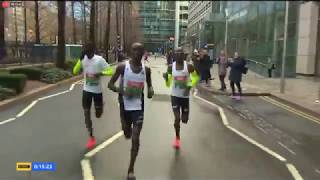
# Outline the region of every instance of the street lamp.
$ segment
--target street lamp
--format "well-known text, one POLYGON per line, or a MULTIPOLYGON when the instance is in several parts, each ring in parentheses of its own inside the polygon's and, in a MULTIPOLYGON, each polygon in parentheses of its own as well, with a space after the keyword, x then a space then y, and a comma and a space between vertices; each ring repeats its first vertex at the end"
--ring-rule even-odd
POLYGON ((286 54, 287 38, 287 31, 288 17, 289 5, 289 1, 286 1, 285 12, 285 16, 284 33, 283 45, 282 62, 282 70, 281 74, 280 89, 280 93, 284 93, 285 89, 285 70, 286 58, 286 54))
POLYGON ((227 40, 228 26, 228 21, 227 23, 228 19, 228 14, 229 16, 228 12, 229 13, 227 8, 225 8, 225 21, 226 19, 225 26, 225 44, 224 42, 225 46, 225 52, 227 55, 227 40))

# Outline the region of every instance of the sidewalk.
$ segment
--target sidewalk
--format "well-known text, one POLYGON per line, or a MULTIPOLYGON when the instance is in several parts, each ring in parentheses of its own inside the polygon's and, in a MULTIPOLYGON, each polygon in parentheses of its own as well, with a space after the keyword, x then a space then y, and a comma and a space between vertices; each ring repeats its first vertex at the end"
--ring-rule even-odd
MULTIPOLYGON (((320 86, 320 78, 308 77, 287 78, 285 82, 285 93, 283 94, 280 93, 280 78, 267 78, 253 72, 249 70, 247 74, 243 76, 242 86, 243 88, 243 93, 249 95, 258 95, 269 94, 281 100, 286 102, 309 110, 315 113, 320 114, 320 103, 314 102, 317 100, 320 86)), ((211 71, 213 78, 215 78, 212 82, 212 87, 209 89, 212 91, 217 92, 220 87, 220 83, 219 78, 217 73, 218 69, 217 64, 214 64, 211 71)), ((228 78, 228 74, 225 79, 227 86, 227 92, 229 93, 231 92, 228 78)))

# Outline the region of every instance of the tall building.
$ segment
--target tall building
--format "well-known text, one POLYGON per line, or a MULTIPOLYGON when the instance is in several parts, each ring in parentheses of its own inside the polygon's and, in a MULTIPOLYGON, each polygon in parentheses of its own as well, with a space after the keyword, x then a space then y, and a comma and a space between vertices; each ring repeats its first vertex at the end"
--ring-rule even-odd
POLYGON ((174 38, 175 30, 175 1, 139 1, 139 13, 141 22, 141 26, 143 30, 143 42, 146 49, 154 52, 158 50, 158 48, 166 49, 173 46, 173 41, 170 41, 170 37, 174 38))
POLYGON ((200 41, 201 37, 201 33, 200 33, 204 28, 203 23, 204 25, 205 17, 212 12, 212 5, 214 1, 189 1, 189 5, 188 12, 189 10, 188 17, 188 24, 187 28, 188 34, 191 40, 191 44, 193 49, 202 47, 206 44, 205 43, 200 41))
MULTIPOLYGON (((275 75, 280 76, 281 72, 285 19, 285 10, 286 5, 285 1, 218 1, 214 1, 211 12, 204 20, 205 23, 214 25, 212 29, 201 41, 205 41, 212 36, 216 48, 216 52, 224 48, 225 44, 224 39, 227 33, 227 46, 228 54, 231 55, 236 51, 249 60, 251 68, 257 72, 266 75, 267 71, 268 59, 271 59, 276 66, 275 75), (228 26, 226 34, 226 22, 228 26)), ((297 1, 289 1, 287 36, 286 64, 285 71, 287 76, 295 76, 296 74, 313 75, 320 76, 320 23, 319 3, 310 1, 309 2, 297 1)))
POLYGON ((176 1, 176 11, 175 34, 175 48, 179 47, 185 44, 186 37, 186 33, 188 21, 188 1, 176 1))

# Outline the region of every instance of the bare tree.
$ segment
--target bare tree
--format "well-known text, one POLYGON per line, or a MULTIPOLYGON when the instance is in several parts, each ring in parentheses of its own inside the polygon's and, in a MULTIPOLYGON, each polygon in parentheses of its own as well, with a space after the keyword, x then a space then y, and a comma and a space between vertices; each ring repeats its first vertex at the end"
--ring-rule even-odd
POLYGON ((110 29, 110 22, 111 6, 111 1, 108 1, 108 5, 107 18, 106 28, 105 35, 105 40, 104 47, 106 51, 106 55, 107 61, 109 61, 108 56, 109 45, 110 29))
POLYGON ((86 5, 85 1, 82 1, 82 6, 83 10, 82 8, 83 15, 82 13, 83 18, 82 16, 83 20, 83 39, 85 44, 87 41, 87 29, 86 14, 86 5))
MULTIPOLYGON (((116 30, 117 36, 120 36, 119 27, 119 12, 118 1, 114 2, 116 3, 116 30)), ((120 45, 118 42, 118 49, 120 45)))
POLYGON ((36 42, 38 44, 40 44, 40 32, 39 17, 39 2, 36 0, 35 1, 35 26, 36 42))
POLYGON ((66 12, 65 5, 65 1, 58 1, 58 54, 56 64, 57 67, 61 68, 65 68, 65 10, 66 12))
POLYGON ((93 0, 91 3, 90 18, 90 41, 95 44, 96 43, 95 38, 95 2, 96 4, 95 0, 93 0))
POLYGON ((17 49, 18 43, 18 33, 17 18, 16 7, 14 7, 14 19, 15 33, 15 43, 17 49))
POLYGON ((24 50, 25 54, 24 52, 25 57, 26 59, 28 55, 27 48, 27 14, 26 7, 24 7, 24 50))
POLYGON ((125 33, 126 35, 125 30, 126 30, 125 23, 125 18, 126 20, 125 15, 125 3, 128 3, 124 1, 122 1, 122 34, 123 44, 123 48, 124 52, 126 52, 125 37, 125 33))
POLYGON ((71 7, 72 13, 72 17, 73 31, 73 43, 76 44, 77 43, 76 28, 75 16, 74 7, 74 1, 71 1, 71 7))
MULTIPOLYGON (((4 35, 5 29, 5 12, 3 6, 0 6, 0 60, 4 57, 6 56, 5 41, 5 33, 4 35)), ((2 3, 4 1, 0 1, 2 5, 2 3)))

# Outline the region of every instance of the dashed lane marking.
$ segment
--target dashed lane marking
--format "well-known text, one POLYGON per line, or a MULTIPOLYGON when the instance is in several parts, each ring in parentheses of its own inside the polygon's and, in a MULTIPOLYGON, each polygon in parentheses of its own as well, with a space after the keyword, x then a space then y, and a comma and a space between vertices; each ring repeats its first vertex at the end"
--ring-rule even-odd
POLYGON ((91 167, 90 162, 90 160, 88 159, 83 159, 82 161, 81 159, 82 174, 84 179, 87 180, 94 180, 94 178, 91 167))

